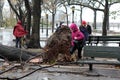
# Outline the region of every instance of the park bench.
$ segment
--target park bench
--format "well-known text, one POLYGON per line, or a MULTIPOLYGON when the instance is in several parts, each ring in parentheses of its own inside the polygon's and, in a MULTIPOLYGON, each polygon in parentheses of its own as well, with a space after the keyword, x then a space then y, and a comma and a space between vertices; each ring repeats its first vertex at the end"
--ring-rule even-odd
POLYGON ((107 42, 111 43, 109 42, 114 43, 118 43, 120 46, 120 36, 95 36, 91 35, 91 37, 90 35, 86 43, 86 44, 90 45, 94 44, 98 45, 96 44, 103 42, 107 42))
POLYGON ((88 64, 89 66, 89 70, 93 70, 93 64, 97 64, 112 65, 120 65, 120 61, 119 63, 120 57, 120 47, 116 47, 102 46, 85 46, 83 49, 83 56, 84 58, 77 61, 78 64, 88 64), (103 60, 105 59, 110 59, 108 60, 103 60))

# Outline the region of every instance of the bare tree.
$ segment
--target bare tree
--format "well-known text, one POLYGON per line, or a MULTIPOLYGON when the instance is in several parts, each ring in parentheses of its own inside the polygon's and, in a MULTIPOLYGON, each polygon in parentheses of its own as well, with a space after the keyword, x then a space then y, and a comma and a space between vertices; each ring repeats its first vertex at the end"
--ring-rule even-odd
POLYGON ((66 18, 67 22, 66 20, 67 23, 67 27, 68 25, 68 11, 67 6, 69 5, 67 5, 65 0, 62 0, 61 3, 64 7, 66 11, 65 10, 66 18))
POLYGON ((51 14, 52 12, 52 32, 54 32, 54 26, 55 20, 55 16, 57 8, 61 5, 60 0, 43 0, 43 5, 44 9, 47 9, 51 14))
POLYGON ((18 19, 22 21, 23 23, 24 19, 23 21, 24 17, 23 19, 24 15, 23 13, 24 13, 22 9, 22 4, 23 4, 21 0, 15 1, 16 2, 12 4, 12 1, 11 0, 7 0, 10 6, 10 7, 15 13, 18 19))
POLYGON ((12 4, 11 0, 8 0, 8 2, 10 6, 15 13, 18 19, 20 19, 23 23, 24 26, 26 26, 26 28, 29 32, 28 37, 26 38, 30 38, 30 41, 28 45, 28 48, 40 48, 41 46, 40 45, 40 41, 39 43, 40 39, 39 37, 40 37, 39 29, 40 25, 38 24, 40 24, 41 12, 41 6, 40 5, 42 4, 39 4, 43 1, 41 0, 35 0, 31 1, 33 2, 33 8, 31 7, 30 2, 29 0, 16 0, 18 1, 14 0, 16 1, 16 4, 12 4), (32 30, 30 30, 31 24, 31 13, 33 16, 33 21, 32 30), (25 19, 26 19, 26 23, 28 24, 24 25, 25 19), (31 32, 31 36, 30 34, 31 32), (27 17, 27 20, 26 18, 27 17))

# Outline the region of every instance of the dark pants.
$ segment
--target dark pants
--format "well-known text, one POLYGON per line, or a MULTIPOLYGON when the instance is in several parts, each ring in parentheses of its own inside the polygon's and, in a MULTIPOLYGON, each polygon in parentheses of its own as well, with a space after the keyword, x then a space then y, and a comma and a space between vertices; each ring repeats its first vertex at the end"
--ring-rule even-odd
POLYGON ((16 37, 16 48, 21 48, 21 37, 16 37))
POLYGON ((78 59, 81 59, 82 57, 81 53, 82 51, 83 45, 83 41, 79 42, 76 42, 78 43, 74 42, 74 47, 73 45, 70 49, 70 53, 73 54, 76 49, 78 50, 78 59))

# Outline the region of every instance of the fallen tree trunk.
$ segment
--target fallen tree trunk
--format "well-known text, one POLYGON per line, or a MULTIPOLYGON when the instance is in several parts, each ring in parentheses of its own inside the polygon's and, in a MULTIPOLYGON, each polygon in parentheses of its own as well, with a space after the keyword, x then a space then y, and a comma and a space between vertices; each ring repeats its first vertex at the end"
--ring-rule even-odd
POLYGON ((26 51, 23 50, 18 48, 12 47, 7 46, 3 45, 0 44, 0 57, 3 59, 10 61, 25 61, 37 55, 37 54, 26 51))

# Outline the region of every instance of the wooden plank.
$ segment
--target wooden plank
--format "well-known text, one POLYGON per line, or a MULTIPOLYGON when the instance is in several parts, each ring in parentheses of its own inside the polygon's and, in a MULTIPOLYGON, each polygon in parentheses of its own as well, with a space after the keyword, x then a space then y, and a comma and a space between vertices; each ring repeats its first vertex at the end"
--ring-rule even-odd
POLYGON ((81 60, 78 60, 77 63, 82 64, 99 64, 112 65, 120 65, 120 62, 118 61, 109 61, 103 60, 105 61, 101 60, 97 60, 87 59, 83 60, 85 59, 81 60))
POLYGON ((108 58, 117 58, 115 59, 119 58, 120 60, 120 47, 115 47, 101 46, 85 46, 83 50, 84 50, 84 52, 83 56, 86 57, 95 57, 108 58))
POLYGON ((120 41, 120 36, 89 36, 88 42, 89 41, 120 41))
MULTIPOLYGON (((92 57, 97 58, 95 57, 104 58, 113 58, 120 59, 120 47, 116 47, 102 46, 84 46, 83 51, 84 52, 83 55, 85 57, 92 57)), ((82 59, 84 60, 80 60, 79 59, 78 64, 88 64, 89 65, 89 69, 90 71, 93 70, 93 64, 97 64, 112 65, 120 65, 120 61, 112 61, 102 60, 88 59, 82 59)))

